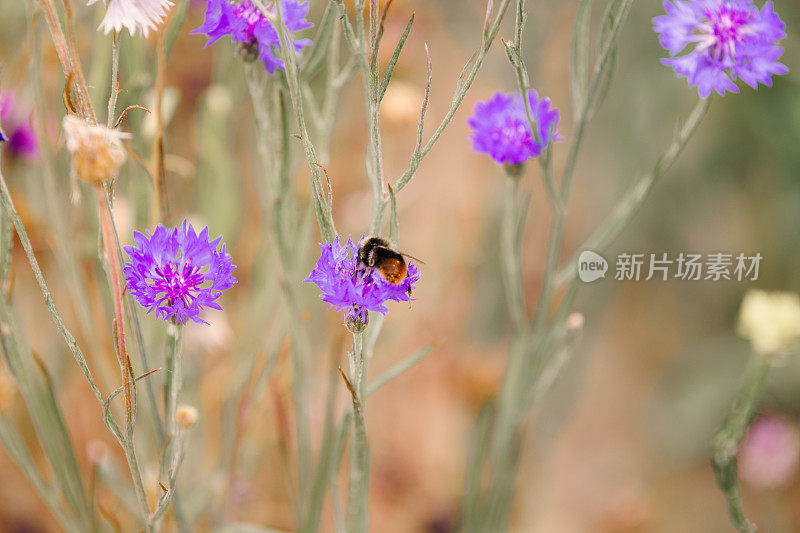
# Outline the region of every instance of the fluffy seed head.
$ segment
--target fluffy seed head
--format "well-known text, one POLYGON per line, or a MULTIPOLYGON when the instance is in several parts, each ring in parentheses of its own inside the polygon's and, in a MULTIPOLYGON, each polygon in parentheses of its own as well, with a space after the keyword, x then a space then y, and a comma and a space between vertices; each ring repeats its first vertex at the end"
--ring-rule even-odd
POLYGON ((73 115, 66 115, 63 121, 63 127, 66 139, 66 146, 71 155, 72 168, 78 178, 88 183, 97 184, 116 176, 126 157, 121 139, 130 137, 130 135, 98 125, 92 125, 73 115))

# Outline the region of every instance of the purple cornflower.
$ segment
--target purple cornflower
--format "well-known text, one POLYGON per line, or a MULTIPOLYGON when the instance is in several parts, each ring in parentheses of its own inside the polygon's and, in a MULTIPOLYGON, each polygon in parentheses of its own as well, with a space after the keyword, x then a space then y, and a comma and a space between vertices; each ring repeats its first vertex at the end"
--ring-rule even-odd
POLYGON ((408 263, 406 276, 399 284, 393 284, 385 280, 378 270, 363 272, 357 268, 358 251, 360 246, 353 243, 351 238, 341 249, 338 235, 332 244, 320 244, 321 254, 316 266, 304 281, 316 284, 322 292, 321 299, 338 311, 345 311, 346 319, 359 318, 363 324, 367 322, 367 310, 387 314, 389 310, 384 303, 389 300, 398 301, 410 301, 410 293, 421 276, 415 264, 408 263))
POLYGON ((653 19, 654 30, 660 34, 660 42, 673 58, 661 59, 663 63, 672 67, 679 77, 687 77, 691 86, 697 86, 699 95, 704 99, 714 90, 722 96, 726 91, 739 93, 735 80, 740 79, 756 90, 759 82, 767 86, 772 86, 771 76, 788 73, 788 68, 777 61, 784 51, 776 44, 786 36, 785 26, 773 9, 772 2, 766 2, 760 11, 750 0, 675 0, 663 2, 667 14, 653 19), (676 56, 689 45, 694 45, 694 49, 682 56, 676 56))
POLYGON ((5 141, 7 148, 12 156, 16 156, 29 161, 37 160, 38 154, 38 143, 31 122, 31 113, 24 110, 19 106, 19 102, 11 92, 0 94, 0 125, 5 133, 0 132, 0 141, 5 141))
MULTIPOLYGON (((240 43, 246 53, 260 58, 271 75, 277 67, 284 71, 284 63, 276 55, 281 46, 277 31, 268 18, 249 0, 233 3, 228 0, 208 0, 204 24, 190 33, 205 33, 209 38, 206 47, 225 35, 229 34, 234 42, 240 43)), ((313 25, 305 20, 309 7, 309 3, 301 3, 297 0, 280 0, 281 11, 286 27, 291 33, 309 28, 313 25)), ((306 46, 312 44, 310 39, 293 40, 293 46, 298 53, 306 46)), ((278 16, 273 2, 265 2, 271 15, 278 16)))
POLYGON ((184 324, 189 318, 198 323, 207 323, 199 318, 200 311, 205 307, 222 309, 216 302, 222 291, 231 287, 238 281, 231 274, 237 268, 232 263, 231 256, 225 252, 225 245, 217 249, 222 237, 209 242, 207 226, 197 235, 192 226, 184 221, 181 227, 169 229, 159 224, 152 235, 134 232, 135 246, 128 246, 124 249, 132 261, 125 264, 123 270, 128 289, 148 312, 156 311, 156 317, 165 320, 171 319, 178 324, 184 324))
POLYGON ((543 144, 538 143, 532 133, 521 94, 508 95, 498 92, 490 99, 476 104, 473 116, 467 120, 473 131, 472 142, 475 151, 489 154, 498 163, 508 165, 518 165, 533 157, 537 157, 550 141, 562 141, 557 129, 559 114, 557 109, 552 107, 549 98, 540 98, 536 92, 532 90, 528 94, 532 115, 539 129, 539 137, 543 144))

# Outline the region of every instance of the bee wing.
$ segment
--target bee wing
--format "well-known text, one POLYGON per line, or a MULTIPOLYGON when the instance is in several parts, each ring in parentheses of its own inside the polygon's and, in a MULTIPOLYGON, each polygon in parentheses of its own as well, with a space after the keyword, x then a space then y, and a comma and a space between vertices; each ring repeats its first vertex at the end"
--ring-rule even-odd
POLYGON ((399 252, 401 255, 407 258, 412 259, 416 261, 421 264, 425 264, 424 261, 421 260, 411 255, 404 252, 399 252))

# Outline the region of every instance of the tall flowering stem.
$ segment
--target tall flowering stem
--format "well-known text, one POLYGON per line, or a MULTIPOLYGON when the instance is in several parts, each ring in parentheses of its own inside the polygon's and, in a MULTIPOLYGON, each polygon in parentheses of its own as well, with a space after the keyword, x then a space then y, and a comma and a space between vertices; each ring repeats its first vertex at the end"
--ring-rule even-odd
MULTIPOLYGON (((423 143, 421 136, 418 140, 418 145, 412 154, 410 161, 405 171, 392 185, 392 189, 396 195, 404 188, 413 177, 425 157, 429 154, 456 114, 478 74, 499 30, 511 0, 502 0, 498 6, 493 19, 492 14, 493 0, 488 0, 487 5, 487 12, 481 44, 470 61, 464 67, 455 89, 449 109, 427 141, 423 143)), ((385 210, 390 204, 392 198, 382 198, 371 224, 372 229, 380 228, 385 210)), ((342 12, 344 12, 343 0, 336 0, 342 12)))
MULTIPOLYGON (((511 343, 504 379, 493 413, 493 424, 481 426, 476 436, 477 446, 486 448, 486 460, 476 459, 468 473, 461 519, 464 531, 496 531, 507 529, 524 435, 526 414, 535 402, 539 400, 563 367, 578 335, 573 329, 582 327, 582 320, 566 321, 578 289, 573 265, 564 279, 560 280, 558 266, 561 252, 572 180, 585 128, 604 96, 612 74, 617 38, 630 9, 631 0, 611 3, 601 33, 600 46, 593 73, 585 85, 587 73, 586 44, 581 32, 588 32, 588 2, 580 3, 573 41, 573 91, 576 121, 560 184, 555 182, 551 156, 552 142, 547 142, 544 149, 532 151, 532 155, 538 155, 553 212, 538 303, 529 322, 526 302, 522 295, 521 261, 522 231, 528 199, 520 195, 518 190, 519 168, 507 166, 507 192, 501 238, 503 279, 513 326, 511 343), (571 282, 568 291, 558 298, 559 283, 571 282), (483 488, 480 481, 484 468, 488 471, 488 483, 483 488)), ((604 229, 601 244, 607 245, 630 220, 647 195, 656 179, 672 164, 695 130, 708 109, 708 102, 700 101, 669 148, 656 164, 653 171, 634 183, 631 194, 625 196, 600 227, 604 229)), ((525 17, 525 0, 518 0, 514 42, 505 43, 509 59, 517 74, 518 88, 522 94, 529 94, 529 81, 520 45, 525 17)), ((555 128, 544 127, 548 115, 537 111, 536 102, 526 102, 524 115, 537 147, 550 140, 555 128)))
MULTIPOLYGON (((741 533, 754 533, 757 529, 745 516, 738 477, 737 453, 748 427, 756 414, 770 366, 795 349, 800 341, 800 296, 794 293, 781 292, 771 293, 751 289, 742 300, 736 332, 751 341, 752 355, 744 374, 742 384, 728 416, 712 440, 711 458, 717 482, 726 498, 731 522, 741 533)), ((796 450, 788 454, 796 456, 796 450)))
MULTIPOLYGON (((146 519, 149 510, 136 455, 134 439, 135 396, 135 382, 125 344, 120 267, 117 251, 119 244, 114 227, 111 206, 105 186, 97 183, 94 187, 100 221, 104 248, 111 279, 112 291, 114 302, 114 328, 115 348, 122 376, 125 407, 125 431, 123 436, 110 427, 124 449, 142 519, 146 519)), ((73 53, 62 29, 52 0, 39 0, 50 30, 56 50, 68 83, 66 94, 76 94, 78 101, 73 103, 68 99, 70 105, 77 104, 75 111, 91 124, 97 124, 97 119, 89 94, 88 87, 77 56, 73 53)), ((151 531, 152 527, 146 526, 146 531, 151 531)))
POLYGON ((304 232, 297 230, 296 220, 289 220, 289 216, 297 216, 296 212, 285 209, 291 205, 296 205, 289 177, 289 127, 285 115, 286 98, 283 87, 274 79, 266 77, 260 65, 250 63, 246 67, 248 85, 259 131, 259 150, 270 177, 262 203, 271 214, 270 230, 276 246, 281 278, 279 283, 285 303, 286 320, 292 325, 290 331, 292 342, 292 395, 294 403, 294 421, 297 438, 298 470, 297 503, 295 511, 299 529, 307 532, 309 522, 318 514, 307 507, 306 498, 310 490, 312 461, 309 399, 307 377, 311 352, 307 329, 303 327, 300 312, 300 301, 295 280, 298 251, 293 243, 299 242, 304 232))
MULTIPOLYGON (((100 213, 101 230, 106 258, 111 276, 112 292, 114 303, 114 323, 115 349, 122 376, 125 407, 125 417, 124 436, 122 444, 131 474, 137 499, 141 508, 145 513, 145 518, 149 513, 149 506, 142 481, 135 449, 134 433, 135 411, 135 380, 129 356, 126 350, 122 301, 121 272, 117 250, 117 243, 111 209, 104 184, 94 185, 94 190, 100 213)), ((145 529, 149 532, 152 528, 148 525, 145 529)))
POLYGON ((178 403, 183 382, 182 345, 182 332, 183 326, 176 324, 169 324, 167 330, 169 344, 165 364, 164 401, 167 439, 163 461, 160 467, 161 478, 167 473, 167 489, 160 497, 155 509, 148 518, 148 523, 157 526, 175 497, 175 483, 185 450, 185 443, 178 427, 177 418, 178 403))
POLYGON ((366 363, 363 345, 363 332, 353 334, 353 350, 349 354, 350 378, 342 374, 352 399, 353 411, 352 443, 350 449, 350 462, 347 510, 346 515, 347 531, 355 533, 367 533, 369 520, 368 507, 369 477, 369 445, 367 440, 363 408, 364 392, 364 386, 366 375, 366 363))

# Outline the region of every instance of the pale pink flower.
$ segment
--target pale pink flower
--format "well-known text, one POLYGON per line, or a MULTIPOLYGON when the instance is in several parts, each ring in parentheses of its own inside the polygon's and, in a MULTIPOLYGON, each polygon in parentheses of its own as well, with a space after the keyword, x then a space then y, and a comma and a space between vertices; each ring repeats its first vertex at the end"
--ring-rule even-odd
MULTIPOLYGON (((107 34, 112 30, 118 32, 124 27, 128 29, 133 36, 138 28, 142 34, 146 39, 151 29, 153 29, 165 19, 168 10, 174 3, 170 0, 103 0, 107 5, 106 13, 100 25, 101 29, 107 34)), ((97 0, 89 0, 87 5, 93 5, 97 0)))
POLYGON ((739 471, 743 480, 750 485, 757 488, 765 489, 782 487, 787 485, 794 479, 800 459, 800 430, 788 420, 782 416, 776 415, 766 415, 758 418, 751 424, 746 438, 740 446, 738 455, 739 471))

